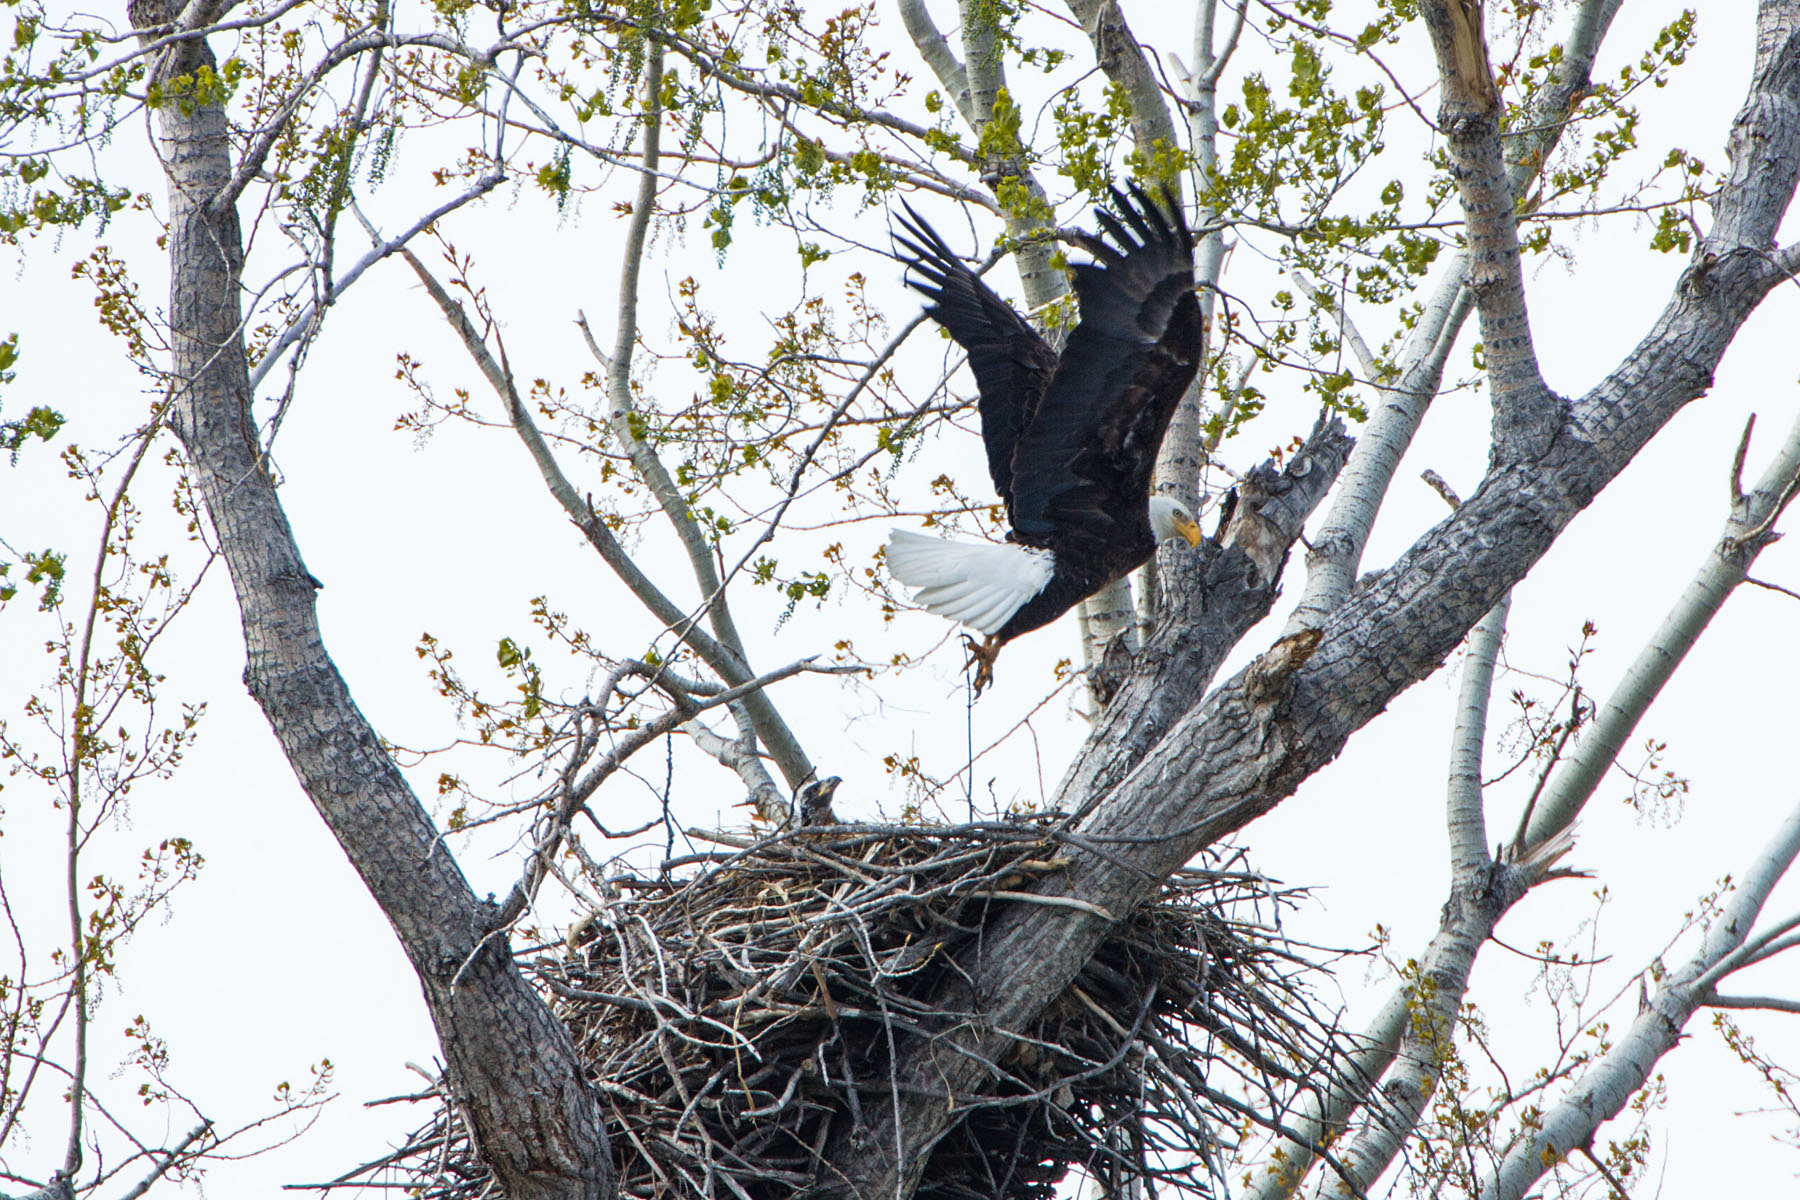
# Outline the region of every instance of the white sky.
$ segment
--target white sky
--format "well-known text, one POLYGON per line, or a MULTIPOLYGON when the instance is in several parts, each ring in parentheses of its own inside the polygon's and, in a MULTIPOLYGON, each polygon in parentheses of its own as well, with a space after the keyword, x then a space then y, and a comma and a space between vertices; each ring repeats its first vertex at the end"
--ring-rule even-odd
MULTIPOLYGON (((280 1184, 323 1179, 369 1157, 425 1113, 361 1102, 418 1088, 404 1062, 432 1063, 435 1046, 415 982, 385 924, 304 798, 244 688, 236 608, 220 569, 160 653, 168 698, 208 701, 200 743, 172 786, 141 789, 112 841, 123 862, 167 834, 192 836, 209 863, 167 923, 141 931, 98 1018, 98 1084, 131 1105, 112 1073, 122 1027, 139 1012, 172 1044, 175 1078, 221 1125, 262 1108, 275 1084, 329 1055, 342 1097, 296 1146, 210 1171, 212 1195, 273 1195, 280 1184)), ((411 745, 441 744, 457 732, 413 650, 425 630, 458 649, 460 666, 485 672, 499 636, 528 634, 528 599, 539 594, 626 653, 654 631, 561 516, 510 434, 449 427, 419 450, 393 424, 410 399, 392 376, 398 348, 425 360, 441 394, 465 384, 490 417, 498 410, 403 265, 390 260, 357 286, 332 315, 277 448, 285 501, 320 594, 326 640, 364 710, 386 737, 411 745)), ((1749 587, 1736 596, 1639 730, 1670 742, 1669 763, 1694 784, 1678 821, 1643 821, 1623 803, 1627 781, 1610 779, 1584 819, 1573 861, 1596 879, 1544 887, 1509 916, 1500 932, 1513 947, 1574 935, 1605 883, 1600 995, 1632 979, 1719 877, 1742 869, 1793 802, 1791 681, 1800 663, 1795 600, 1749 587)), ((1752 479, 1797 408, 1793 339, 1800 294, 1787 288, 1749 322, 1706 397, 1686 410, 1572 528, 1516 594, 1507 660, 1555 676, 1586 619, 1601 632, 1583 673, 1589 693, 1606 694, 1717 535, 1725 514, 1725 473, 1747 414, 1759 413, 1752 479)), ((1436 924, 1447 876, 1440 806, 1456 676, 1448 670, 1406 693, 1297 795, 1242 835, 1263 871, 1317 892, 1288 928, 1304 940, 1359 946, 1380 922, 1401 957, 1421 951, 1436 924)), ((621 224, 599 197, 561 221, 534 198, 505 190, 449 223, 452 239, 476 253, 520 372, 570 383, 587 365, 572 317, 584 307, 607 342, 621 224)), ((900 807, 879 760, 891 750, 920 754, 947 774, 964 756, 966 712, 951 653, 870 685, 814 677, 783 684, 776 697, 824 771, 846 777, 838 808, 851 818, 900 807)), ((25 354, 5 415, 50 402, 72 418, 64 437, 105 448, 143 408, 143 395, 68 269, 90 243, 74 234, 9 259, 0 331, 20 330, 25 354)), ((1573 266, 1535 266, 1529 300, 1546 378, 1557 391, 1579 394, 1618 362, 1659 310, 1684 263, 1641 250, 1648 233, 1627 220, 1582 234, 1573 266)), ((1665 1196, 1783 1190, 1800 1160, 1771 1140, 1781 1122, 1740 1113, 1764 1105, 1748 1069, 1731 1062, 1703 1016, 1662 1068, 1674 1089, 1649 1170, 1665 1196)), ((1626 168, 1645 174, 1673 141, 1722 166, 1723 134, 1744 89, 1749 3, 1706 5, 1699 49, 1668 91, 1640 93, 1646 151, 1626 168)), ((1364 562, 1379 568, 1440 516, 1441 502, 1415 478, 1429 466, 1467 493, 1486 455, 1485 399, 1463 391, 1441 400, 1410 453, 1364 562)), ((765 669, 851 636, 871 659, 933 644, 946 630, 934 617, 906 614, 885 630, 868 601, 836 598, 772 631, 777 608, 755 593, 740 597, 739 621, 765 669)), ((665 293, 692 271, 752 346, 768 267, 747 217, 723 270, 705 248, 663 244, 645 271, 646 337, 666 339, 665 293)), ((97 513, 69 508, 73 493, 51 457, 37 449, 0 476, 0 535, 20 549, 62 545, 84 573, 97 513)), ((1550 1017, 1525 962, 1489 946, 1474 991, 1513 1067, 1532 1067, 1550 1017)), ((44 800, 7 781, 0 870, 28 920, 57 916, 44 800)), ((997 686, 970 717, 978 745, 1005 732, 1038 700, 1055 658, 1078 654, 1072 620, 1007 648, 997 686)), ((1016 744, 977 767, 977 786, 1007 799, 1053 785, 1083 730, 1059 699, 1016 744)), ((0 712, 48 674, 26 603, 0 616, 0 712)), ((690 824, 741 823, 734 778, 682 756, 674 784, 690 824)), ((1311 405, 1278 383, 1269 409, 1229 452, 1238 467, 1311 424, 1311 405)), ((1628 4, 1597 73, 1608 74, 1678 8, 1628 4)), ((427 156, 405 153, 372 205, 397 229, 411 209, 427 156)), ((970 487, 986 489, 974 443, 931 445, 910 470, 916 484, 949 467, 970 487)), ((517 873, 517 857, 487 846, 462 858, 476 891, 504 892, 517 873)), ((1792 1019, 1743 1014, 1763 1049, 1800 1064, 1800 1033, 1792 1019)), ((916 310, 890 262, 857 258, 898 322, 916 310)), ((60 1115, 8 1161, 39 1175, 60 1159, 60 1115)), ((1353 964, 1338 981, 1353 1015, 1370 1013, 1389 985, 1353 964)), ((1800 556, 1785 542, 1764 553, 1757 576, 1800 588, 1800 556)), ((1786 961, 1738 989, 1800 996, 1800 967, 1786 961)), ((621 777, 599 801, 606 817, 643 807, 649 789, 621 777)), ((853 555, 873 551, 887 524, 865 523, 843 536, 853 555)), ((966 226, 937 201, 926 212, 965 250, 966 226)), ((141 246, 147 225, 126 215, 104 240, 141 246)), ((1789 880, 1766 910, 1777 918, 1800 908, 1800 888, 1789 880)), ((797 564, 818 541, 795 535, 777 546, 797 564)), ((646 546, 646 565, 675 580, 679 564, 646 546)), ((1263 649, 1281 610, 1238 653, 1263 649)), ((440 768, 429 762, 413 774, 425 795, 440 768)), ((1125 6, 1148 37, 1151 4, 1125 6)), ((640 764, 660 784, 660 750, 640 764)), ((1499 694, 1532 681, 1504 675, 1499 694)), ((1490 827, 1511 828, 1500 804, 1490 827)))

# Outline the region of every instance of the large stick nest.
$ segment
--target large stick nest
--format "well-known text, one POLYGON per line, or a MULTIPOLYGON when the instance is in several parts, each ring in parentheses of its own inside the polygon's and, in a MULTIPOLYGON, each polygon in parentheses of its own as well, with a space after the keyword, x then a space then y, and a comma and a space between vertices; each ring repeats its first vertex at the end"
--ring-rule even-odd
MULTIPOLYGON (((758 842, 714 835, 737 852, 691 856, 669 866, 712 860, 697 877, 615 875, 604 882, 605 906, 576 924, 561 954, 523 959, 572 1033, 602 1100, 624 1197, 775 1199, 833 1182, 823 1160, 831 1139, 857 1131, 895 1096, 894 1056, 963 1020, 936 1007, 983 931, 1006 904, 1082 902, 1032 895, 1035 885, 1067 867, 1069 836, 1053 816, 941 829, 842 825, 794 831, 758 842)), ((1198 1196, 1222 1192, 1223 1154, 1253 1125, 1271 1125, 1303 1079, 1325 1079, 1337 1057, 1300 984, 1310 967, 1268 923, 1284 898, 1247 871, 1186 869, 1170 880, 1157 898, 1118 922, 1091 960, 1002 1060, 986 1095, 957 1097, 964 1119, 934 1149, 917 1195, 932 1200, 1047 1200, 1072 1167, 1100 1180, 1112 1195, 1134 1176, 1198 1196)), ((450 1105, 403 1152, 371 1166, 397 1167, 428 1197, 473 1197, 493 1189, 450 1105)))

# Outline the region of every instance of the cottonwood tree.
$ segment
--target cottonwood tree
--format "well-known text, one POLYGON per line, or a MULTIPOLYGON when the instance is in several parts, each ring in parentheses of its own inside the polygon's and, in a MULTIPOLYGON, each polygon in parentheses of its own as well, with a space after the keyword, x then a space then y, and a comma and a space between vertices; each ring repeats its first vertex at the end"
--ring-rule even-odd
MULTIPOLYGON (((905 44, 877 10, 696 2, 433 4, 139 0, 102 18, 18 3, 1 96, 5 236, 37 255, 74 247, 115 349, 149 380, 131 431, 62 428, 58 402, 31 384, 32 341, 9 342, 8 449, 37 455, 54 439, 106 515, 91 577, 68 595, 71 556, 6 546, 15 614, 35 596, 53 624, 51 682, 6 729, 9 790, 67 816, 64 931, 17 933, 22 967, 7 981, 4 1171, 45 1196, 111 1192, 125 1156, 149 1184, 218 1153, 212 1130, 162 1142, 115 1119, 84 1053, 116 922, 132 925, 195 860, 186 844, 151 862, 141 892, 79 884, 87 840, 131 782, 173 770, 197 715, 159 719, 155 636, 216 554, 239 603, 248 686, 306 793, 389 921, 417 976, 444 1055, 441 1080, 506 1196, 608 1196, 614 1188, 607 1132, 569 1035, 514 961, 515 940, 556 921, 617 828, 598 799, 675 734, 772 823, 793 787, 835 767, 783 699, 811 673, 880 680, 919 663, 863 655, 817 614, 827 596, 890 615, 904 603, 853 533, 869 517, 992 530, 999 519, 979 468, 938 472, 925 461, 974 423, 965 378, 893 287, 878 212, 896 198, 977 215, 983 262, 1052 335, 1073 317, 1055 235, 1124 175, 1177 186, 1200 241, 1196 279, 1211 338, 1206 370, 1166 441, 1156 486, 1192 502, 1235 493, 1216 539, 1094 599, 1082 613, 1088 733, 1045 803, 1073 814, 1071 864, 1040 888, 1082 902, 999 908, 942 1005, 968 1021, 896 1046, 894 1100, 824 1147, 819 1186, 833 1195, 907 1196, 930 1176, 931 1152, 1030 1021, 1063 991, 1108 927, 1197 854, 1287 799, 1405 689, 1432 674, 1468 639, 1448 790, 1451 887, 1438 937, 1406 959, 1394 997, 1351 1043, 1358 1070, 1251 1118, 1229 1186, 1256 1196, 1365 1193, 1396 1176, 1486 1196, 1520 1197, 1551 1172, 1624 1190, 1645 1160, 1641 1141, 1597 1141, 1703 1009, 1795 1007, 1794 998, 1734 994, 1729 977, 1794 945, 1793 921, 1759 924, 1762 905, 1800 846, 1796 820, 1746 860, 1682 966, 1646 968, 1640 1015, 1600 1054, 1552 1047, 1542 1079, 1489 1086, 1467 1064, 1471 966, 1508 910, 1580 865, 1571 827, 1675 665, 1771 539, 1800 473, 1795 433, 1754 483, 1733 463, 1725 534, 1617 694, 1594 707, 1571 681, 1554 717, 1527 716, 1536 781, 1507 834, 1494 838, 1482 756, 1508 599, 1571 522, 1710 381, 1745 320, 1800 270, 1800 246, 1779 237, 1800 165, 1800 2, 1771 0, 1718 36, 1754 43, 1736 118, 1713 162, 1667 147, 1641 168, 1634 93, 1680 80, 1696 23, 1682 13, 1645 46, 1606 45, 1619 4, 1376 3, 1348 16, 1327 4, 1197 4, 1179 43, 1134 29, 1114 0, 1043 10, 990 1, 898 4, 905 44), (418 651, 472 743, 543 768, 529 796, 486 786, 467 756, 410 756, 363 717, 319 629, 318 587, 283 505, 282 426, 344 331, 332 316, 349 292, 404 273, 412 315, 447 329, 464 358, 454 364, 394 345, 406 429, 487 428, 495 454, 525 452, 561 515, 620 586, 595 612, 549 596, 533 605, 533 634, 499 641, 499 691, 428 634, 418 651), (1573 227, 1608 215, 1641 222, 1649 244, 1687 264, 1637 346, 1580 396, 1547 385, 1527 311, 1527 262, 1567 250, 1573 227), (1492 409, 1485 474, 1391 563, 1362 561, 1404 453, 1447 383, 1464 339, 1492 409), (505 225, 549 214, 603 228, 609 249, 569 297, 548 262, 537 315, 507 310, 484 280, 506 254, 505 225), (131 515, 139 465, 166 447, 192 540, 166 561, 131 515), (519 355, 525 323, 575 320, 596 271, 617 302, 573 325, 591 365, 541 370, 519 355), (1261 464, 1231 437, 1282 398, 1346 417, 1304 421, 1280 461, 1261 464), (485 835, 511 838, 518 879, 504 896, 478 896, 454 850, 485 835), (18 1140, 22 1113, 44 1120, 44 1071, 66 1092, 61 1154, 18 1140), (765 255, 753 324, 707 267, 765 255), (657 247, 702 259, 663 290, 645 275, 657 247), (803 657, 781 662, 765 631, 784 622, 813 636, 803 657), (1298 596, 1278 634, 1256 634, 1285 583, 1298 596), (37 936, 56 949, 53 971, 31 965, 37 936), (1284 568, 1308 521, 1303 572, 1284 568)), ((888 759, 923 814, 938 814, 954 779, 902 751, 888 759)), ((1739 1051, 1779 1084, 1782 1070, 1740 1039, 1739 1051)))

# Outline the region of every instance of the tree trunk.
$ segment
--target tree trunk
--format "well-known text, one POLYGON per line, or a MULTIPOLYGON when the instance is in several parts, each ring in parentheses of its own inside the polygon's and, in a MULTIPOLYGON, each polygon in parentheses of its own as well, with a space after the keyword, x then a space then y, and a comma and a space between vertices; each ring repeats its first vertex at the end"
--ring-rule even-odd
MULTIPOLYGON (((1346 741, 1403 690, 1435 671, 1481 617, 1536 564, 1562 531, 1682 407, 1706 391, 1722 355, 1751 310, 1800 266, 1800 251, 1770 252, 1800 164, 1800 0, 1765 4, 1760 17, 1755 75, 1731 136, 1732 171, 1714 203, 1715 220, 1659 319, 1627 359, 1584 397, 1567 402, 1543 388, 1530 343, 1510 207, 1495 204, 1498 125, 1468 106, 1474 60, 1467 38, 1428 3, 1444 77, 1453 156, 1470 167, 1462 182, 1471 243, 1482 258, 1481 279, 1471 281, 1493 355, 1497 336, 1505 338, 1506 371, 1490 376, 1496 413, 1491 470, 1476 494, 1390 567, 1362 583, 1324 621, 1315 655, 1268 655, 1205 696, 1207 658, 1143 658, 1155 681, 1143 690, 1178 719, 1151 729, 1101 773, 1079 762, 1056 801, 1093 814, 1079 827, 1071 863, 1044 890, 1076 897, 1117 917, 1131 910, 1198 851, 1272 808, 1339 753, 1346 741)), ((953 1028, 901 1045, 893 1110, 884 1105, 857 1139, 836 1143, 829 1156, 847 1194, 903 1199, 915 1189, 933 1146, 986 1083, 989 1062, 1005 1062, 1017 1035, 1066 987, 1111 923, 1071 908, 1018 904, 999 917, 962 964, 962 978, 933 1007, 968 1014, 953 1028)), ((1129 731, 1150 701, 1139 699, 1133 712, 1115 700, 1108 726, 1129 731)))
MULTIPOLYGON (((193 39, 167 51, 154 76, 175 95, 156 110, 169 197, 168 250, 171 265, 172 423, 182 442, 230 573, 241 610, 247 657, 245 678, 307 793, 398 935, 421 983, 449 1067, 446 1084, 501 1185, 512 1200, 612 1196, 612 1161, 597 1105, 567 1032, 514 966, 504 931, 492 929, 493 907, 475 897, 426 813, 356 706, 322 643, 314 606, 318 582, 307 572, 279 499, 253 420, 239 305, 243 246, 236 206, 219 200, 232 175, 226 113, 213 97, 182 94, 181 78, 214 61, 205 41, 193 39)), ((131 18, 140 30, 169 18, 159 0, 131 6, 131 18)))

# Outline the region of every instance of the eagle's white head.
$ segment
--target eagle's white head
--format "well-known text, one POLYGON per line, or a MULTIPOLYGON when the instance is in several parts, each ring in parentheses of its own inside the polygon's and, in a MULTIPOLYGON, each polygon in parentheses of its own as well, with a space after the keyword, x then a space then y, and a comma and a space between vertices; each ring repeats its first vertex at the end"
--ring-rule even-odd
POLYGON ((1195 516, 1187 506, 1170 497, 1158 495, 1151 497, 1148 504, 1150 522, 1157 544, 1177 538, 1185 540, 1190 547, 1198 546, 1203 536, 1195 516))

